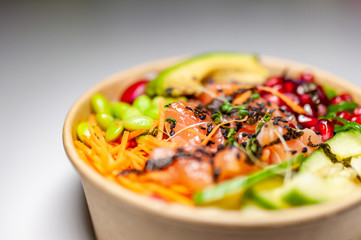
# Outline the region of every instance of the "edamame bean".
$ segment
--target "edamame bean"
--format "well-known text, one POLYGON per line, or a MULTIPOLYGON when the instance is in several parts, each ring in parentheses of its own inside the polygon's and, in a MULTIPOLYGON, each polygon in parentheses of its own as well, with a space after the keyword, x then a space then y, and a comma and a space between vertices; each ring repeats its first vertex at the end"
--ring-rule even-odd
POLYGON ((111 124, 106 131, 105 140, 108 142, 115 141, 119 138, 122 133, 124 129, 123 125, 122 125, 121 121, 116 121, 111 124))
POLYGON ((136 107, 132 106, 130 107, 124 112, 123 111, 122 118, 120 119, 124 120, 132 116, 136 116, 141 115, 141 113, 136 107))
POLYGON ((156 107, 152 105, 153 106, 151 106, 147 109, 145 110, 144 115, 152 118, 153 119, 158 119, 159 117, 159 109, 156 107))
POLYGON ((123 123, 123 127, 128 130, 131 131, 133 131, 141 129, 147 130, 150 129, 153 123, 153 119, 147 116, 137 115, 139 116, 132 116, 125 119, 123 123))
POLYGON ((116 103, 111 106, 112 112, 114 117, 118 118, 119 119, 123 120, 123 116, 124 114, 128 109, 131 105, 127 103, 123 102, 118 102, 120 103, 116 103))
POLYGON ((140 95, 142 96, 137 97, 133 103, 133 107, 134 106, 143 114, 147 108, 149 108, 151 106, 152 102, 149 96, 145 95, 140 95))
POLYGON ((82 122, 78 124, 76 131, 78 139, 82 142, 84 142, 84 137, 83 137, 84 135, 89 137, 90 135, 89 129, 88 127, 89 125, 87 121, 86 122, 82 122))
POLYGON ((135 139, 138 144, 140 144, 142 140, 144 140, 146 137, 146 135, 141 135, 139 136, 135 138, 137 139, 135 139))
POLYGON ((101 94, 99 93, 95 94, 94 94, 91 99, 91 106, 93 110, 96 114, 103 113, 107 113, 105 114, 111 115, 112 114, 111 110, 111 106, 107 99, 101 94))
POLYGON ((114 122, 114 118, 111 115, 103 113, 98 113, 96 116, 96 120, 99 126, 102 130, 106 131, 110 125, 114 122))

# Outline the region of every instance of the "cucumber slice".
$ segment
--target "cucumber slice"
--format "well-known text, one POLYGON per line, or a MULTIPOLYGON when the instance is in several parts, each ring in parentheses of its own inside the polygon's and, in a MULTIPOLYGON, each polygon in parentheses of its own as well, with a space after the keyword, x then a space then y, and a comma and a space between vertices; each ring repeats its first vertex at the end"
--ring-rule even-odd
POLYGON ((288 205, 283 201, 282 196, 283 191, 282 187, 284 182, 284 178, 280 176, 278 176, 262 182, 254 186, 251 191, 251 197, 253 201, 263 208, 272 210, 275 209, 287 208, 290 205, 288 205))
MULTIPOLYGON (((278 164, 267 167, 260 171, 255 173, 248 176, 244 176, 235 178, 210 187, 203 190, 193 195, 194 204, 199 205, 216 206, 218 207, 230 209, 238 208, 240 204, 242 197, 243 193, 249 188, 265 180, 286 172, 288 168, 289 164, 287 161, 282 163, 278 164)), ((302 154, 290 160, 293 168, 298 168, 301 162, 305 159, 305 155, 302 154)))
POLYGON ((318 172, 324 168, 327 167, 332 166, 333 164, 330 159, 326 156, 322 150, 318 150, 314 152, 313 152, 302 164, 299 170, 300 173, 305 172, 318 172))
POLYGON ((349 194, 357 188, 357 185, 350 180, 346 178, 342 177, 322 177, 316 174, 307 172, 298 175, 285 187, 285 191, 283 195, 283 200, 287 203, 293 206, 298 206, 314 204, 323 202, 338 198, 349 194))
POLYGON ((331 139, 326 142, 327 143, 328 143, 331 148, 332 152, 336 155, 337 159, 340 161, 344 159, 358 155, 361 155, 361 133, 356 131, 350 130, 352 131, 341 132, 337 134, 331 139))

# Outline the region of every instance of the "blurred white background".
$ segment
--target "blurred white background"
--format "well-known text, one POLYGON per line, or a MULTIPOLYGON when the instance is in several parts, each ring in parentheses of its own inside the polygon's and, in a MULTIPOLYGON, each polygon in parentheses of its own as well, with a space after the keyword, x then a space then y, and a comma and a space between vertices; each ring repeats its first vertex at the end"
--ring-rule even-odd
POLYGON ((0 187, 0 221, 1 239, 90 239, 94 238, 80 179, 68 160, 63 149, 61 135, 63 121, 70 107, 81 94, 104 77, 131 66, 155 59, 189 53, 198 53, 216 50, 232 50, 261 53, 306 62, 333 72, 361 86, 361 46, 361 2, 356 0, 330 0, 300 1, 278 0, 244 1, 236 0, 180 1, 167 0, 138 2, 108 1, 47 1, 43 0, 25 1, 0 1, 0 116, 1 130, 0 144, 1 148, 0 187))

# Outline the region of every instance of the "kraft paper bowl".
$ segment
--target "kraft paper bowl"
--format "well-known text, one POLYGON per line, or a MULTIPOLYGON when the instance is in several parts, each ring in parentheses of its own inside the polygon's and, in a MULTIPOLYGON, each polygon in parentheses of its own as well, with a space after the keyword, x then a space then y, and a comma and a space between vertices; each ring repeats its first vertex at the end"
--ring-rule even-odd
MULTIPOLYGON (((93 87, 80 97, 71 108, 65 120, 63 131, 63 141, 65 150, 71 162, 80 175, 90 212, 97 239, 111 239, 134 240, 146 239, 167 240, 204 240, 224 239, 229 240, 238 239, 255 240, 312 240, 342 240, 361 239, 361 190, 354 193, 344 198, 322 204, 282 210, 257 212, 247 211, 230 211, 211 208, 198 208, 166 203, 137 194, 103 177, 83 161, 78 155, 73 143, 76 137, 75 130, 78 123, 87 119, 91 111, 89 102, 92 95, 99 92, 103 94, 110 100, 117 100, 121 93, 128 85, 150 73, 159 71, 179 61, 185 57, 174 58, 156 61, 138 66, 113 75, 93 87)), ((338 76, 312 66, 292 61, 266 56, 260 56, 261 62, 275 74, 279 74, 287 68, 289 76, 295 76, 303 71, 312 71, 315 75, 318 82, 332 87, 340 92, 347 92, 351 94, 356 102, 361 103, 361 89, 338 76)))

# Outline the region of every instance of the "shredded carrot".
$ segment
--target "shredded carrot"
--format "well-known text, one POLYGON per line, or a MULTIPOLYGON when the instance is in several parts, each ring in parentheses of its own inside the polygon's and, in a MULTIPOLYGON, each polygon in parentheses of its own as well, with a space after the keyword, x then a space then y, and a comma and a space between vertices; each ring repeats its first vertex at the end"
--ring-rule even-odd
POLYGON ((305 114, 306 112, 302 107, 296 104, 289 98, 283 94, 274 89, 270 87, 262 86, 258 86, 259 91, 260 90, 269 92, 277 96, 282 100, 294 111, 300 114, 305 114))
POLYGON ((165 122, 165 117, 164 102, 164 98, 160 97, 159 100, 159 107, 158 105, 159 113, 159 130, 157 135, 157 139, 160 140, 163 138, 163 134, 165 122))
POLYGON ((155 120, 154 119, 153 124, 149 130, 150 133, 153 132, 154 129, 158 126, 159 122, 159 120, 155 120))
POLYGON ((118 177, 116 180, 122 185, 127 188, 131 190, 139 193, 146 194, 150 195, 148 191, 142 184, 131 180, 125 177, 118 177))
POLYGON ((252 90, 251 92, 250 90, 245 92, 244 93, 239 95, 233 100, 233 104, 235 105, 239 105, 244 103, 252 94, 252 90))
POLYGON ((249 118, 247 117, 243 118, 245 119, 239 120, 232 120, 222 123, 221 123, 214 127, 210 134, 203 140, 201 144, 205 146, 212 137, 221 126, 232 122, 243 122, 247 120, 249 118))
POLYGON ((129 136, 129 131, 124 131, 121 141, 120 148, 120 152, 126 151, 125 150, 128 142, 129 136))
POLYGON ((153 183, 145 183, 144 185, 151 191, 158 195, 162 197, 166 200, 177 202, 191 206, 194 205, 193 201, 189 198, 171 190, 166 188, 163 186, 153 183))
POLYGON ((138 129, 140 130, 132 131, 129 135, 129 140, 130 140, 137 137, 142 134, 147 132, 147 130, 142 129, 138 129))

